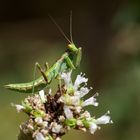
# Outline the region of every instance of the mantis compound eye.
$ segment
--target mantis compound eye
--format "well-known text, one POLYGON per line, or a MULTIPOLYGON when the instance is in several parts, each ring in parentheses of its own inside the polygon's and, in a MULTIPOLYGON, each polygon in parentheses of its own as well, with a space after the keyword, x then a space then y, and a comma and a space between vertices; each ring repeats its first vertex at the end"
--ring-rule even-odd
POLYGON ((72 44, 68 44, 68 49, 74 52, 77 52, 78 50, 76 46, 74 45, 76 44, 70 43, 72 44))

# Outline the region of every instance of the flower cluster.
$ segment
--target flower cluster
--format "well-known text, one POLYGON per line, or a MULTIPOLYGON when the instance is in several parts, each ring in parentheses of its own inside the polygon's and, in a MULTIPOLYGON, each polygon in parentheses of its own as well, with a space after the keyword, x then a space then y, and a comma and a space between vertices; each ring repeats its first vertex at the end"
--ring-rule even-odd
POLYGON ((103 124, 112 123, 112 122, 109 115, 109 111, 104 115, 99 118, 95 119, 95 117, 92 117, 88 111, 84 109, 85 106, 89 106, 90 105, 94 106, 98 106, 98 102, 96 100, 96 96, 98 96, 98 93, 97 93, 88 99, 84 100, 83 97, 89 93, 89 91, 93 88, 88 88, 87 85, 88 79, 84 77, 85 75, 81 73, 82 74, 78 75, 74 83, 72 82, 71 75, 72 71, 69 71, 69 72, 61 74, 61 78, 64 82, 64 84, 59 86, 57 91, 54 95, 50 89, 47 93, 43 90, 40 91, 39 94, 35 94, 26 98, 22 103, 22 105, 15 105, 15 108, 16 106, 18 112, 25 112, 29 117, 28 121, 21 125, 20 129, 25 135, 30 134, 33 140, 61 140, 61 138, 66 132, 72 128, 74 129, 81 130, 85 132, 88 131, 93 135, 95 131, 100 128, 100 124, 103 124))

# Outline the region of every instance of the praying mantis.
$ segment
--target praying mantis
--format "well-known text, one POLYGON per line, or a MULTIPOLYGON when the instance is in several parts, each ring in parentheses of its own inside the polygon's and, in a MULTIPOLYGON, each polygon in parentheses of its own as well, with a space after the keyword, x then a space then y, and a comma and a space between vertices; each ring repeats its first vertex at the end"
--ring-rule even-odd
MULTIPOLYGON (((52 79, 59 77, 59 75, 63 72, 67 70, 69 70, 77 68, 80 64, 81 59, 82 55, 82 50, 81 48, 77 48, 75 44, 73 43, 72 36, 72 26, 70 23, 70 33, 71 39, 70 41, 66 35, 65 35, 63 31, 58 24, 56 24, 56 23, 52 17, 51 18, 54 23, 55 23, 62 35, 66 38, 69 43, 67 46, 67 49, 63 55, 49 68, 46 64, 47 68, 45 72, 40 66, 39 63, 36 63, 35 65, 39 70, 41 72, 42 76, 41 76, 37 79, 27 83, 18 83, 5 85, 5 88, 15 91, 25 93, 32 93, 37 92, 48 86, 51 83, 52 79)), ((70 18, 71 23, 72 22, 72 18, 70 18)))

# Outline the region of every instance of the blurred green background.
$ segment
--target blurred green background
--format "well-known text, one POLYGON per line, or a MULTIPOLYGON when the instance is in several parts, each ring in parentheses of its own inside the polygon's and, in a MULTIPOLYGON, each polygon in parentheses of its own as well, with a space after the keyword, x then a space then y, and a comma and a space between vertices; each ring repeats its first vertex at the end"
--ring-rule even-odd
POLYGON ((78 0, 77 1, 71 0, 54 0, 50 1, 46 0, 26 0, 22 1, 16 0, 6 0, 4 1, 0 1, 0 140, 15 140, 17 136, 20 123, 25 121, 27 116, 23 114, 17 114, 15 108, 11 107, 10 103, 19 103, 28 95, 25 95, 9 91, 3 88, 4 84, 16 82, 26 82, 33 79, 33 71, 35 62, 37 61, 43 65, 47 60, 51 65, 61 55, 66 48, 67 42, 59 32, 48 16, 48 14, 52 15, 59 25, 63 28, 65 33, 69 35, 69 20, 70 10, 73 10, 73 38, 76 45, 83 48, 83 57, 81 66, 79 71, 85 72, 89 80, 89 86, 94 87, 90 94, 97 92, 101 93, 98 99, 101 105, 97 108, 88 108, 92 113, 98 117, 105 113, 109 109, 111 112, 112 120, 114 121, 114 125, 109 125, 103 126, 101 130, 97 131, 94 135, 75 131, 71 131, 68 135, 64 136, 64 140, 78 139, 85 140, 90 140, 94 139, 99 140, 140 140, 140 0, 88 0, 84 1, 78 0))

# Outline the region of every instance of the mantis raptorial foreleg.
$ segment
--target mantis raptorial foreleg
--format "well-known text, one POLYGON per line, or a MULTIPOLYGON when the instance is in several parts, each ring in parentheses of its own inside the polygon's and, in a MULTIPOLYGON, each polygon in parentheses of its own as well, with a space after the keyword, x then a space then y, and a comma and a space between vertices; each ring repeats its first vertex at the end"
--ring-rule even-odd
POLYGON ((37 68, 38 68, 41 73, 43 77, 47 84, 48 80, 48 79, 45 73, 38 62, 35 63, 37 64, 35 64, 37 68))
POLYGON ((65 60, 67 64, 71 69, 75 69, 75 67, 73 63, 69 57, 67 56, 66 55, 65 60))
POLYGON ((76 63, 75 65, 77 68, 80 64, 82 56, 82 48, 78 48, 76 59, 76 63))

